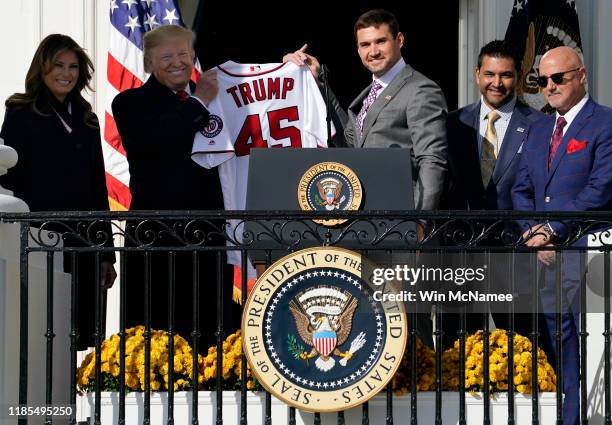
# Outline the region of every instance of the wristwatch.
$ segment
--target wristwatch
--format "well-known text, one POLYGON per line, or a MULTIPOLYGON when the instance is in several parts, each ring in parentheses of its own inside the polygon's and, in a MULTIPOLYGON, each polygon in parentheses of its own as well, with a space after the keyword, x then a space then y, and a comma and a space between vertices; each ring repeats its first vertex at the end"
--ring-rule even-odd
POLYGON ((541 228, 548 237, 549 239, 553 239, 556 235, 556 233, 550 224, 550 223, 546 222, 548 223, 544 224, 541 228))

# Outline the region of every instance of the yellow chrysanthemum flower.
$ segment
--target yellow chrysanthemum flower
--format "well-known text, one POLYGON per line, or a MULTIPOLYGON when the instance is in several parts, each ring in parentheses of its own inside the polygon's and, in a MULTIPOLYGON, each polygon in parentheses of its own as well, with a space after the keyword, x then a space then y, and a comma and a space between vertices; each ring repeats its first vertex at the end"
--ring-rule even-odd
MULTIPOLYGON (((509 339, 506 331, 497 328, 489 336, 489 379, 492 391, 508 389, 508 345, 509 339)), ((473 391, 480 390, 484 382, 483 361, 483 349, 484 340, 482 330, 467 337, 465 343, 465 387, 473 391)), ((513 350, 514 372, 513 383, 518 392, 531 392, 531 387, 532 345, 530 340, 515 333, 513 340, 513 350)), ((459 341, 455 341, 454 347, 443 353, 443 374, 442 378, 444 389, 457 391, 459 382, 459 341)), ((552 391, 556 382, 556 377, 542 350, 538 348, 537 356, 538 360, 538 381, 539 391, 552 391)))

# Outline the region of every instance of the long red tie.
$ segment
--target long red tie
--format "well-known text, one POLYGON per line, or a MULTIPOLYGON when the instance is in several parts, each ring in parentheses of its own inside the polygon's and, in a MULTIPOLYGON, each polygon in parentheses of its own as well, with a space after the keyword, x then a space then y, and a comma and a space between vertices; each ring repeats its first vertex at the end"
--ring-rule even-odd
POLYGON ((549 149, 548 164, 548 168, 550 169, 551 164, 560 144, 563 137, 563 129, 567 123, 567 122, 563 116, 559 116, 556 122, 556 126, 552 136, 549 149))

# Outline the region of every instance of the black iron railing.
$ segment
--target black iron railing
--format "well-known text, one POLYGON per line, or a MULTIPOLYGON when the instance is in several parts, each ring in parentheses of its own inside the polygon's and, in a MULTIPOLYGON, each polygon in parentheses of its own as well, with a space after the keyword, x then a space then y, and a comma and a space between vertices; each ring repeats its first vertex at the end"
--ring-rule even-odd
MULTIPOLYGON (((151 319, 151 268, 155 253, 165 253, 168 265, 167 328, 169 336, 169 364, 173 366, 175 350, 173 340, 177 300, 175 296, 177 256, 190 253, 193 270, 191 310, 193 327, 189 338, 194 353, 198 353, 201 336, 199 326, 200 257, 204 252, 215 255, 217 277, 216 324, 217 366, 223 363, 222 346, 226 332, 223 300, 230 295, 224 279, 225 253, 232 250, 240 251, 242 260, 242 303, 246 301, 247 287, 246 259, 254 251, 263 252, 263 263, 268 266, 278 257, 304 247, 320 245, 342 246, 370 254, 403 252, 415 256, 417 252, 442 256, 449 253, 485 252, 489 265, 493 253, 529 253, 534 269, 537 263, 537 249, 527 247, 524 242, 534 234, 524 235, 524 221, 561 223, 562 232, 552 248, 561 259, 568 252, 603 252, 603 305, 596 308, 603 314, 605 424, 612 424, 610 370, 610 260, 612 216, 603 212, 581 213, 460 212, 388 212, 318 213, 267 211, 235 212, 165 212, 88 213, 0 213, 0 223, 18 223, 20 227, 20 282, 8 282, 20 286, 20 355, 18 396, 20 405, 28 405, 28 316, 28 309, 42 307, 30 305, 28 299, 29 279, 28 274, 29 254, 44 251, 47 259, 47 280, 46 373, 44 381, 47 405, 53 405, 53 344, 70 344, 71 360, 70 398, 73 405, 76 401, 77 339, 79 335, 76 319, 78 253, 94 253, 96 269, 95 281, 100 282, 99 265, 109 253, 116 253, 120 263, 118 284, 120 289, 119 332, 121 344, 118 424, 125 424, 125 400, 127 392, 125 378, 127 270, 130 252, 143 254, 144 298, 145 379, 143 423, 150 423, 151 319), (53 255, 58 252, 68 253, 71 258, 71 318, 70 341, 56 341, 53 319, 53 255), (330 228, 312 222, 314 218, 347 218, 344 224, 330 228), (227 234, 226 219, 238 220, 245 226, 231 234, 227 234), (122 245, 112 245, 112 239, 120 235, 126 242, 122 245), (78 243, 62 244, 66 239, 78 243), (424 230, 421 238, 416 228, 424 230)), ((586 279, 583 273, 580 291, 580 416, 583 424, 588 422, 588 394, 587 382, 586 279)), ((103 339, 102 289, 95 285, 95 338, 96 358, 93 424, 101 422, 101 346, 103 339)), ((563 423, 563 395, 561 311, 561 261, 556 262, 557 295, 556 332, 557 423, 563 423)), ((440 309, 434 309, 436 326, 432 335, 436 345, 435 390, 435 424, 442 424, 442 342, 444 334, 444 315, 440 309)), ((418 410, 416 342, 418 337, 418 314, 411 312, 409 334, 411 362, 410 423, 417 424, 418 410)), ((484 385, 482 389, 484 424, 491 424, 491 392, 489 386, 489 314, 482 313, 484 385)), ((459 424, 467 423, 465 402, 466 390, 463 384, 465 376, 466 310, 459 315, 459 424)), ((513 364, 514 310, 508 310, 508 424, 515 423, 513 364)), ((531 314, 532 368, 532 388, 538 388, 537 350, 539 338, 537 301, 531 314)), ((169 369, 167 424, 174 424, 174 367, 169 369)), ((215 424, 223 424, 222 375, 217 373, 215 424)), ((386 424, 407 422, 409 418, 394 418, 392 389, 390 384, 386 390, 387 404, 386 424)), ((246 382, 243 378, 241 387, 240 424, 247 424, 246 382)), ((532 424, 544 423, 539 416, 539 391, 532 391, 532 424)), ((192 385, 192 424, 198 424, 198 388, 192 385)), ((272 424, 270 393, 266 394, 264 424, 272 424)), ((362 424, 370 424, 368 403, 362 406, 362 424)), ((198 357, 194 354, 192 382, 198 383, 198 357)), ((533 276, 531 297, 539 300, 537 276, 533 276)), ((289 423, 296 424, 295 410, 290 408, 289 423)), ((509 267, 510 281, 516 281, 515 267, 509 267)), ((344 412, 337 415, 337 424, 345 424, 344 412)), ((242 377, 246 376, 246 358, 242 356, 242 377)), ((314 424, 322 423, 320 415, 314 414, 314 424)), ((77 423, 73 413, 71 423, 77 423)))

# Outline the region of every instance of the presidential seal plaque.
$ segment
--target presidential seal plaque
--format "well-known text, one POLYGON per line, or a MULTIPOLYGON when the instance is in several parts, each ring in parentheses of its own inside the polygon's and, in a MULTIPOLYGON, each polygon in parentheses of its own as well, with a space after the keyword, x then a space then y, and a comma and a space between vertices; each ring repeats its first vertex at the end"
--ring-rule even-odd
MULTIPOLYGON (((362 188, 358 177, 350 168, 343 164, 335 162, 323 162, 312 166, 303 175, 298 185, 298 201, 302 210, 309 211, 331 211, 358 210, 362 201, 362 188)), ((331 220, 313 220, 319 224, 330 226, 338 225, 348 221, 345 219, 333 219, 331 220)))
POLYGON ((374 287, 362 275, 362 268, 372 270, 358 253, 339 248, 321 247, 302 250, 278 260, 258 279, 249 296, 243 311, 242 324, 243 348, 252 371, 263 387, 283 402, 300 409, 313 412, 332 412, 345 410, 367 401, 385 387, 399 367, 407 340, 407 319, 402 302, 376 302, 373 296, 374 287))

